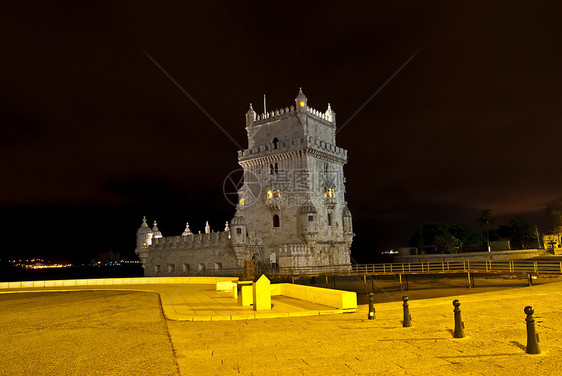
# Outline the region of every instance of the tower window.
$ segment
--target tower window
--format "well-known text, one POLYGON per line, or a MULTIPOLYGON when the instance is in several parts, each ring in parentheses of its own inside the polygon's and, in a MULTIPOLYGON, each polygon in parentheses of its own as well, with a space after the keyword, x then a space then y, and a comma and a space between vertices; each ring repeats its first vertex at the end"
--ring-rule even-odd
POLYGON ((279 138, 274 138, 272 142, 273 144, 273 149, 277 149, 279 140, 277 139, 279 138))
POLYGON ((154 265, 154 273, 160 273, 160 265, 154 265))
POLYGON ((273 227, 278 227, 276 228, 280 227, 280 220, 278 215, 276 213, 273 217, 273 227))
POLYGON ((278 174, 278 165, 279 164, 275 163, 274 172, 276 174, 278 174))
POLYGON ((239 226, 237 229, 236 227, 236 233, 240 235, 241 233, 242 235, 242 230, 239 226))
POLYGON ((328 226, 332 226, 332 214, 330 213, 328 213, 328 226))
POLYGON ((271 175, 275 174, 275 170, 273 164, 270 164, 270 175, 271 175))
POLYGON ((183 265, 183 272, 186 273, 190 271, 190 265, 185 263, 183 265))
POLYGON ((175 271, 175 265, 173 264, 169 264, 168 267, 168 273, 174 273, 175 271))
POLYGON ((268 190, 267 193, 267 198, 269 199, 276 198, 280 197, 280 192, 276 189, 272 189, 274 190, 268 190))
POLYGON ((309 222, 313 222, 314 220, 314 216, 312 215, 308 215, 308 220, 309 222))

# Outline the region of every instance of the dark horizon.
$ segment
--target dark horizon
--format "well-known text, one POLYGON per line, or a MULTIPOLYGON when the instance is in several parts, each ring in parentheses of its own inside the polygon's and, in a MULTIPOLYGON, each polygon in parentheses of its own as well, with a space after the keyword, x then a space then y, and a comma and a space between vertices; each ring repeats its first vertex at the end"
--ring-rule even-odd
POLYGON ((195 231, 202 230, 207 219, 214 230, 222 230, 235 209, 223 196, 222 185, 229 172, 237 169, 237 145, 247 146, 244 116, 251 102, 259 114, 266 93, 268 111, 291 105, 301 86, 312 107, 325 112, 328 102, 337 115, 337 126, 346 125, 337 136, 337 145, 348 150, 346 196, 357 234, 351 255, 360 260, 372 253, 405 245, 418 226, 435 222, 462 224, 480 232, 476 219, 480 211, 491 208, 498 217, 496 225, 506 224, 513 215, 523 215, 544 234, 553 229, 543 212, 546 202, 562 196, 562 176, 556 172, 561 160, 561 54, 560 3, 544 2, 499 4, 479 1, 468 4, 433 2, 403 2, 342 4, 337 2, 269 3, 135 3, 135 7, 107 2, 23 2, 3 4, 1 11, 2 59, 0 103, 0 152, 4 162, 0 195, 0 225, 5 233, 0 258, 22 255, 85 260, 110 249, 125 256, 134 254, 135 233, 144 215, 157 222, 164 236, 180 235, 187 220, 195 231), (182 90, 192 97, 226 132, 222 131, 182 90), (161 66, 184 89, 179 89, 154 62, 161 66), (399 70, 386 86, 379 88, 399 70))

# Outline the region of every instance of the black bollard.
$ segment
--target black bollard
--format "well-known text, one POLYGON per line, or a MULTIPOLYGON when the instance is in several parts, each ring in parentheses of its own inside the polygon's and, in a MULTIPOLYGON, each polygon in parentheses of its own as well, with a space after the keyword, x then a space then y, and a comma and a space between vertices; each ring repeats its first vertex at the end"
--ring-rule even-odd
POLYGON ((527 334, 527 342, 526 353, 531 354, 539 354, 541 353, 538 342, 539 342, 538 334, 536 333, 535 326, 535 321, 533 316, 534 310, 532 306, 527 306, 523 309, 527 316, 526 318, 527 334))
POLYGON ((459 300, 455 300, 453 301, 454 309, 454 315, 455 323, 454 338, 463 338, 465 337, 464 330, 464 324, 462 321, 461 317, 460 302, 459 300))
POLYGON ((375 315, 374 302, 373 293, 369 293, 369 308, 368 319, 371 320, 375 319, 375 315))
POLYGON ((409 312, 408 298, 409 297, 405 296, 402 298, 404 303, 403 304, 404 317, 403 322, 403 327, 410 327, 412 326, 411 321, 411 316, 409 312))

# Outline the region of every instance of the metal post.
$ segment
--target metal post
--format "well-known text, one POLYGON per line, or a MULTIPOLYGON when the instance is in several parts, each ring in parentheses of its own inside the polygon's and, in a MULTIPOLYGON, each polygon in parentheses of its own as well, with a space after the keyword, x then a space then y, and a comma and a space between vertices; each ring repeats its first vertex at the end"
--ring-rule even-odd
POLYGON ((539 342, 539 338, 535 328, 535 321, 533 316, 534 310, 532 306, 525 306, 524 311, 527 316, 525 320, 527 324, 526 323, 527 331, 527 342, 526 353, 531 354, 539 354, 541 353, 538 342, 539 342))
POLYGON ((404 316, 403 321, 403 327, 410 327, 412 326, 411 321, 411 316, 409 312, 409 306, 408 302, 409 298, 406 296, 405 296, 401 299, 403 299, 403 312, 404 316))
POLYGON ((369 293, 369 308, 368 319, 371 320, 375 319, 375 315, 374 302, 373 293, 369 293))
POLYGON ((464 330, 464 324, 462 321, 461 317, 460 302, 459 300, 455 300, 453 301, 454 309, 454 315, 455 323, 454 338, 463 338, 465 337, 464 330))

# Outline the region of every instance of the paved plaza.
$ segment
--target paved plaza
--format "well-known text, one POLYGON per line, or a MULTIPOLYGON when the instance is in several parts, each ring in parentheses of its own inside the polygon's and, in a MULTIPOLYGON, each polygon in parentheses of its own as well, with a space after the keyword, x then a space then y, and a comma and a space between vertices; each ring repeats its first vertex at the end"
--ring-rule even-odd
POLYGON ((167 285, 142 285, 143 291, 132 291, 137 286, 111 286, 109 290, 71 292, 47 292, 0 294, 1 375, 101 374, 108 375, 136 374, 143 375, 449 375, 457 374, 478 375, 562 374, 562 328, 559 323, 562 281, 542 285, 451 297, 409 301, 413 327, 402 328, 402 301, 376 304, 376 320, 367 320, 367 306, 361 304, 355 313, 330 315, 320 307, 287 298, 272 302, 279 315, 287 313, 287 317, 213 321, 213 316, 223 316, 232 308, 232 314, 242 314, 234 299, 226 293, 214 292, 211 287, 167 285), (525 315, 522 310, 527 304, 534 307, 542 355, 525 354, 526 338, 525 315), (460 298, 466 338, 454 339, 452 335, 454 328, 452 301, 460 298), (191 321, 165 320, 163 313, 175 304, 183 308, 175 310, 192 317, 191 321), (211 321, 193 321, 198 312, 211 321), (203 300, 195 304, 189 295, 198 296, 203 300))

